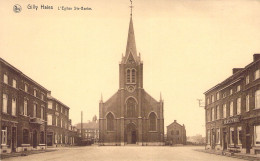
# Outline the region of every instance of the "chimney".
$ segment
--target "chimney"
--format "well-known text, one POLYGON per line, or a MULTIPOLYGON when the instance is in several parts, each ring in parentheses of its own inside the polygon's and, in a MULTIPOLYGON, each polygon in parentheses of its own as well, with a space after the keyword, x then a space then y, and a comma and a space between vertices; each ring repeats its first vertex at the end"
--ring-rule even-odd
POLYGON ((244 68, 233 68, 233 74, 234 74, 242 70, 244 68))
POLYGON ((253 55, 253 61, 256 61, 260 59, 260 54, 258 53, 257 53, 253 55))

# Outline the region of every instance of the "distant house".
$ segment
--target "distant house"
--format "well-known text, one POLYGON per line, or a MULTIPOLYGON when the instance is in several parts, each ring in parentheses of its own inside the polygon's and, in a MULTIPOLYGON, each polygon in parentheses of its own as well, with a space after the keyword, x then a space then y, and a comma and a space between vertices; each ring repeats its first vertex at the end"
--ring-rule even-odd
POLYGON ((185 125, 180 125, 175 119, 174 122, 167 126, 167 141, 170 145, 179 144, 186 144, 186 132, 185 125))
POLYGON ((201 135, 194 135, 196 136, 191 136, 187 137, 187 142, 189 142, 191 144, 202 145, 206 143, 206 138, 201 135))
MULTIPOLYGON (((95 115, 92 120, 93 121, 86 122, 88 123, 83 123, 83 127, 82 132, 84 140, 94 141, 92 142, 97 143, 99 139, 99 123, 97 119, 97 116, 95 115)), ((79 129, 81 129, 81 125, 79 122, 77 125, 76 123, 76 128, 79 129)))

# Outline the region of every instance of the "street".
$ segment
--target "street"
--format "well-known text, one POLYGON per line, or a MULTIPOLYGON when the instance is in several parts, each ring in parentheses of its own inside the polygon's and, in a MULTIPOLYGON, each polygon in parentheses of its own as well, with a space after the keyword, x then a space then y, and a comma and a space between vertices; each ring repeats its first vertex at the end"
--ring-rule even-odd
POLYGON ((211 154, 195 151, 194 149, 204 149, 204 147, 190 146, 180 146, 176 147, 162 146, 88 146, 84 147, 75 147, 61 148, 56 151, 36 154, 34 154, 27 156, 22 156, 4 159, 6 161, 67 161, 86 161, 84 160, 91 161, 161 161, 159 160, 166 161, 189 161, 193 160, 202 161, 229 161, 242 160, 219 155, 211 154))

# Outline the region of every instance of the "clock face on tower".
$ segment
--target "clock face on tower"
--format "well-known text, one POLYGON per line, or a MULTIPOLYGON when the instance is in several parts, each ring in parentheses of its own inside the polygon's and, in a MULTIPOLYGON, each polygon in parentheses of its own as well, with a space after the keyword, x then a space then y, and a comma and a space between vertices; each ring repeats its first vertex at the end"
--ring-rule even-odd
POLYGON ((127 91, 131 93, 135 91, 135 86, 134 85, 130 85, 128 86, 127 87, 127 91))

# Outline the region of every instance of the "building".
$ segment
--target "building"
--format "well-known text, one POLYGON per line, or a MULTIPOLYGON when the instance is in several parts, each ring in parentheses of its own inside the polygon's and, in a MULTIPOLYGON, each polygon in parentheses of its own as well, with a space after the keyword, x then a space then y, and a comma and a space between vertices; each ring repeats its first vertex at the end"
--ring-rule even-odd
POLYGON ((260 54, 254 54, 252 62, 243 68, 234 68, 231 76, 205 92, 205 98, 206 102, 205 105, 206 127, 206 140, 207 144, 206 149, 226 150, 237 151, 235 152, 256 154, 260 153, 260 78, 260 54))
POLYGON ((111 98, 104 102, 102 97, 99 104, 99 128, 100 132, 99 139, 101 145, 124 145, 128 144, 149 145, 164 145, 164 127, 163 104, 162 98, 158 102, 148 94, 143 88, 143 63, 141 60, 141 56, 137 54, 133 24, 132 15, 131 15, 128 34, 128 37, 125 55, 122 55, 122 59, 119 65, 119 89, 111 98))
POLYGON ((180 125, 175 119, 174 122, 167 126, 167 143, 168 141, 170 145, 178 144, 182 144, 185 145, 186 143, 186 132, 185 125, 180 125))
POLYGON ((200 145, 205 145, 206 139, 206 138, 199 134, 198 134, 194 136, 191 136, 187 137, 187 144, 200 145))
MULTIPOLYGON (((97 119, 97 116, 95 115, 92 120, 87 123, 82 123, 82 127, 83 131, 84 139, 87 140, 92 143, 98 143, 99 139, 99 123, 97 119)), ((76 128, 79 129, 81 128, 81 124, 80 123, 76 125, 76 128)))
MULTIPOLYGON (((70 119, 69 121, 69 110, 70 108, 57 99, 51 96, 50 93, 47 96, 48 103, 47 114, 47 145, 50 146, 56 146, 54 147, 61 146, 70 145, 69 140, 69 133, 70 129, 69 128, 71 121, 70 119)), ((72 138, 72 143, 74 143, 74 138, 72 138)))
POLYGON ((45 88, 33 80, 4 60, 0 58, 0 77, 1 81, 0 88, 0 93, 1 97, 0 102, 0 116, 1 124, 0 128, 1 134, 1 148, 0 153, 6 153, 24 151, 35 149, 46 149, 46 114, 47 100, 46 96, 49 91, 45 88))

